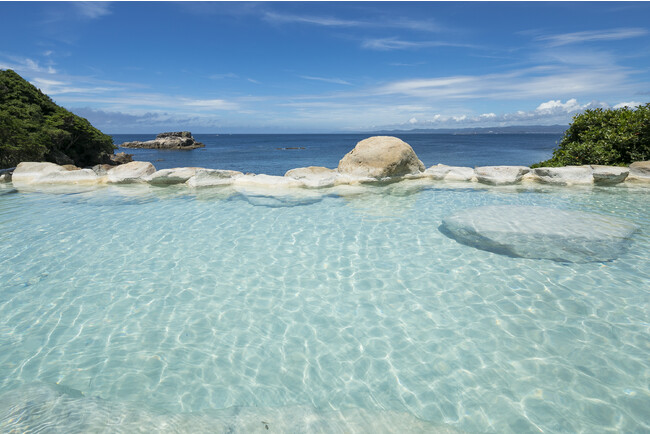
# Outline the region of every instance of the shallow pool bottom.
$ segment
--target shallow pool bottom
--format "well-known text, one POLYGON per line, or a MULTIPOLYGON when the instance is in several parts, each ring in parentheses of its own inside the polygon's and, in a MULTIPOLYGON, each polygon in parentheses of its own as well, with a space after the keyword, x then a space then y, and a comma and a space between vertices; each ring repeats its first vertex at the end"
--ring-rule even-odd
MULTIPOLYGON (((283 206, 239 195, 225 196, 210 188, 196 193, 184 189, 125 186, 74 193, 5 192, 0 197, 0 282, 0 391, 5 397, 26 396, 35 390, 50 403, 61 399, 85 409, 95 401, 98 414, 120 407, 127 416, 136 410, 181 420, 186 428, 210 414, 244 433, 248 422, 233 416, 239 408, 265 431, 262 408, 278 420, 300 420, 296 412, 335 422, 320 431, 378 431, 363 420, 401 420, 405 431, 420 432, 421 423, 444 429, 473 432, 590 431, 598 430, 639 431, 650 430, 648 385, 650 341, 647 283, 650 279, 650 202, 644 188, 516 188, 378 187, 361 194, 283 206), (625 219, 639 227, 626 251, 614 261, 573 264, 500 255, 458 243, 439 232, 442 219, 464 209, 490 205, 535 206, 589 212, 625 219)), ((1 429, 24 426, 16 416, 2 414, 1 429)), ((318 425, 301 425, 295 430, 319 432, 318 425)), ((112 423, 129 429, 128 418, 118 417, 112 423)), ((62 412, 53 417, 63 424, 70 413, 62 412)))

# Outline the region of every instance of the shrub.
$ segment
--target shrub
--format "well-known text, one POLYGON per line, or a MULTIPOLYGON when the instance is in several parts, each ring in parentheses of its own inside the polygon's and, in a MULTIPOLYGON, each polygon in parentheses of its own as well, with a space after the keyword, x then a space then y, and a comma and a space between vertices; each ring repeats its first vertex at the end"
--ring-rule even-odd
POLYGON ((574 116, 573 121, 565 133, 558 147, 554 150, 552 159, 535 164, 531 167, 578 165, 590 164, 599 165, 628 165, 635 161, 644 161, 650 159, 650 103, 632 110, 626 107, 618 109, 590 109, 581 114, 574 116))

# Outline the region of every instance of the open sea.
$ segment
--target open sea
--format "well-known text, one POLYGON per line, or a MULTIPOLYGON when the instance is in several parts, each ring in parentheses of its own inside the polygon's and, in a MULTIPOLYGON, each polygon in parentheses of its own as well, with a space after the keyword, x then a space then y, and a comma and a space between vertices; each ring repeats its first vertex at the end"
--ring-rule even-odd
MULTIPOLYGON (((650 188, 630 185, 566 187, 531 185, 491 187, 479 184, 412 180, 392 184, 343 189, 296 189, 293 193, 243 192, 224 187, 191 189, 183 185, 162 187, 148 185, 37 187, 24 188, 0 183, 0 433, 72 433, 157 432, 180 433, 650 433, 650 188), (620 219, 635 230, 610 259, 551 260, 497 253, 451 238, 440 229, 445 218, 477 207, 506 205, 542 207, 620 219)), ((158 167, 196 166, 280 175, 294 167, 314 165, 333 167, 364 135, 196 135, 208 147, 192 151, 126 150, 158 167)), ((558 135, 402 135, 427 166, 439 163, 454 165, 531 164, 549 157, 558 135)), ((578 249, 570 233, 549 243, 530 237, 518 240, 523 252, 578 249)), ((116 143, 153 136, 119 135, 116 143)))
MULTIPOLYGON (((371 136, 371 134, 218 134, 195 134, 194 139, 205 144, 205 148, 189 151, 134 149, 119 149, 115 152, 126 152, 134 155, 135 160, 152 162, 157 169, 180 167, 201 167, 215 169, 223 169, 282 176, 288 170, 299 167, 316 166, 336 168, 340 159, 360 141, 371 136)), ((563 135, 559 134, 396 134, 399 138, 411 145, 418 156, 427 167, 440 163, 454 166, 521 165, 527 166, 549 158, 563 135)), ((143 141, 155 139, 155 134, 143 135, 113 134, 114 142, 117 146, 127 141, 143 141)))

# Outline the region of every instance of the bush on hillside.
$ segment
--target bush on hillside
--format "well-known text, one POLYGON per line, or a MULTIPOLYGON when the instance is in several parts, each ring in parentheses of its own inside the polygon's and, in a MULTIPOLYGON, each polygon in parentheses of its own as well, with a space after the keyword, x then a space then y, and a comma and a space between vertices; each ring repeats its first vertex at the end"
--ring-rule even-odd
POLYGON ((559 145, 554 151, 551 159, 536 164, 531 167, 578 165, 628 165, 632 162, 650 160, 650 103, 635 109, 625 107, 618 109, 591 109, 575 116, 572 123, 566 131, 559 145))
POLYGON ((46 161, 59 162, 67 157, 80 167, 99 163, 103 154, 112 154, 115 148, 111 137, 94 128, 88 121, 55 104, 51 99, 12 70, 0 71, 0 168, 12 167, 23 161, 46 161))

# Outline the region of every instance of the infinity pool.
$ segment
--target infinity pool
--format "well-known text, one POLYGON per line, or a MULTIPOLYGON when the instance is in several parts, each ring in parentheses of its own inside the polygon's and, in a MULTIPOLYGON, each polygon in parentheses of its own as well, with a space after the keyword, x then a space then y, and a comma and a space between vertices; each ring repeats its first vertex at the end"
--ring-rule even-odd
POLYGON ((650 189, 625 187, 587 188, 451 186, 443 183, 427 185, 406 182, 367 188, 348 195, 332 193, 289 202, 210 189, 192 191, 184 187, 119 186, 82 191, 15 191, 10 184, 0 187, 0 431, 111 432, 115 431, 246 432, 648 432, 650 423, 650 189), (638 225, 626 251, 613 261, 576 263, 505 256, 458 243, 438 230, 445 216, 483 205, 529 205, 614 216, 638 225))

